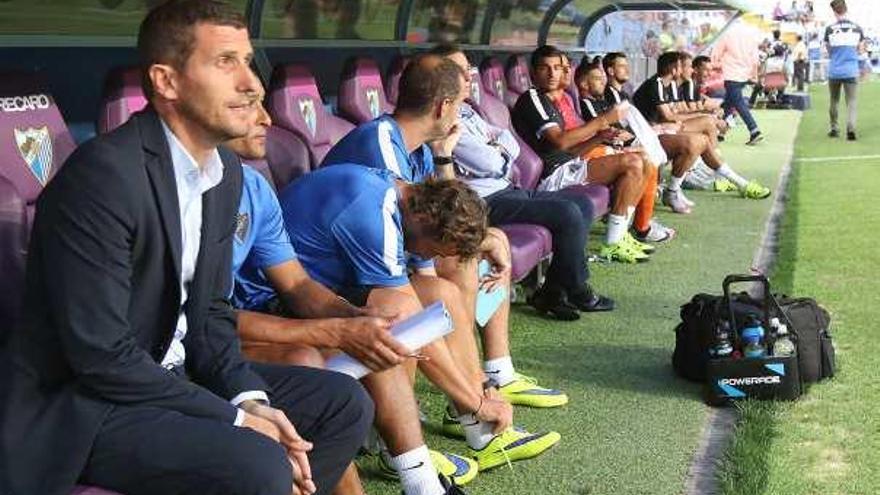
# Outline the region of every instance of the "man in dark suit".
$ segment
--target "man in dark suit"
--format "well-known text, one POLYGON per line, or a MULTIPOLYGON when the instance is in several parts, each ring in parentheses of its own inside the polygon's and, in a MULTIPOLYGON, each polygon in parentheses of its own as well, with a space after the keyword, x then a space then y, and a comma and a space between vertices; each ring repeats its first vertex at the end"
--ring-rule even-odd
POLYGON ((252 50, 243 18, 223 3, 210 0, 173 0, 152 11, 141 25, 138 45, 150 107, 117 130, 86 143, 72 155, 39 199, 30 247, 22 320, 0 361, 0 493, 7 495, 67 495, 76 480, 130 494, 329 494, 361 444, 372 419, 372 404, 358 383, 337 373, 303 368, 248 365, 240 355, 233 312, 229 304, 231 252, 242 180, 239 160, 217 144, 247 134, 260 84, 249 68, 252 50))

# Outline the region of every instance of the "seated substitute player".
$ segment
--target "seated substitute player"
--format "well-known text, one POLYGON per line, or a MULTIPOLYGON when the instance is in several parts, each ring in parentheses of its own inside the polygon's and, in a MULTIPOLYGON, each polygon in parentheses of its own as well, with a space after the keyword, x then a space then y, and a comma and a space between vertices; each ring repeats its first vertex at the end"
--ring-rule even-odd
MULTIPOLYGON (((428 53, 415 58, 404 71, 400 79, 398 103, 395 112, 360 126, 350 133, 329 152, 324 161, 325 166, 349 162, 390 170, 400 179, 410 182, 421 182, 436 173, 439 177, 454 178, 451 155, 460 134, 456 122, 459 108, 469 89, 461 70, 456 64, 436 54, 428 53)), ((510 355, 508 325, 509 304, 503 304, 483 330, 485 357, 483 369, 479 368, 479 356, 473 332, 477 292, 479 288, 476 259, 442 257, 436 260, 436 272, 429 261, 418 268, 410 279, 421 301, 425 304, 442 299, 450 310, 457 330, 448 339, 452 352, 462 357, 459 362, 471 378, 479 383, 491 376, 498 386, 502 396, 513 404, 537 407, 556 407, 567 403, 568 399, 562 392, 541 387, 535 381, 515 372, 510 355)), ((483 256, 502 269, 498 269, 498 283, 509 285, 510 252, 505 235, 498 229, 490 228, 480 251, 483 256)), ((446 415, 446 424, 456 424, 454 416, 446 415)))
POLYGON ((609 260, 631 263, 645 261, 650 258, 628 231, 635 207, 642 194, 644 170, 651 165, 644 161, 640 153, 625 153, 589 158, 589 153, 597 146, 597 134, 608 131, 626 113, 627 103, 613 107, 600 118, 578 127, 566 129, 564 118, 554 102, 567 100, 562 84, 564 79, 563 54, 555 46, 546 45, 534 50, 530 60, 533 86, 519 97, 512 111, 512 122, 517 132, 542 159, 544 168, 540 190, 559 190, 572 185, 591 183, 603 184, 613 188, 614 192, 611 205, 605 242, 600 249, 600 256, 609 260))
MULTIPOLYGON (((427 450, 422 435, 414 392, 407 370, 401 365, 411 352, 391 337, 389 330, 394 318, 380 308, 362 308, 354 306, 311 278, 298 260, 283 224, 281 208, 269 182, 246 163, 264 159, 266 152, 266 132, 272 122, 262 106, 258 105, 255 124, 247 136, 230 141, 226 145, 244 159, 242 191, 233 246, 234 305, 237 309, 239 333, 245 355, 258 362, 323 366, 321 352, 343 351, 362 362, 374 372, 360 380, 376 404, 375 425, 385 444, 380 460, 384 473, 401 479, 405 495, 430 495, 440 493, 457 493, 444 478, 449 477, 458 484, 466 484, 476 476, 478 468, 475 462, 464 457, 427 450), (426 451, 432 461, 418 470, 404 470, 424 458, 426 451), (438 484, 434 467, 442 474, 438 484)), ((364 494, 356 470, 352 467, 346 472, 335 493, 342 495, 364 494)))
MULTIPOLYGON (((422 183, 414 184, 399 180, 392 171, 349 164, 337 164, 308 174, 286 188, 279 197, 286 227, 302 264, 315 280, 357 305, 395 307, 404 318, 422 309, 416 291, 407 275, 407 252, 428 259, 437 256, 459 256, 469 259, 477 254, 486 234, 486 207, 480 198, 459 181, 430 179, 422 183)), ((561 436, 555 432, 532 434, 511 426, 512 410, 491 388, 484 390, 483 384, 459 371, 454 358, 442 339, 421 350, 428 359, 418 363, 422 372, 451 399, 472 456, 483 471, 513 461, 537 456, 558 442, 561 436)))
MULTIPOLYGON (((653 123, 674 122, 681 122, 680 115, 675 113, 671 106, 668 87, 679 69, 678 52, 666 52, 658 58, 658 72, 642 84, 633 96, 633 101, 648 121, 653 123)), ((685 120, 679 133, 685 136, 692 135, 700 137, 698 154, 709 168, 722 177, 732 182, 738 189, 742 197, 752 199, 765 199, 771 194, 770 189, 753 180, 747 180, 734 171, 725 163, 713 141, 705 137, 705 132, 692 132, 687 129, 685 120)), ((684 171, 680 176, 674 171, 668 188, 664 191, 663 202, 679 213, 689 212, 691 205, 683 195, 681 187, 684 177, 684 171)), ((713 124, 709 133, 717 132, 713 124)), ((668 139, 661 135, 661 144, 668 139)), ((688 170, 693 164, 692 160, 688 165, 688 170)))
MULTIPOLYGON (((575 82, 577 86, 580 99, 581 112, 584 120, 589 122, 600 117, 612 107, 605 98, 607 81, 600 57, 596 57, 593 61, 582 60, 575 73, 575 82)), ((659 171, 659 167, 651 167, 646 177, 643 192, 635 211, 632 227, 634 237, 641 242, 661 243, 671 240, 675 235, 676 231, 663 225, 653 218, 659 171)), ((624 128, 618 128, 616 133, 605 140, 604 144, 609 153, 613 153, 624 144, 632 142, 634 138, 633 134, 624 128)))
MULTIPOLYGON (((613 300, 595 294, 587 283, 589 276, 583 250, 593 218, 593 203, 583 195, 568 191, 532 191, 515 188, 512 181, 514 163, 520 151, 518 143, 510 130, 496 127, 487 122, 465 101, 459 109, 459 125, 462 135, 453 151, 456 174, 485 200, 489 208, 489 221, 491 225, 526 223, 545 226, 552 234, 553 254, 544 284, 529 301, 537 310, 562 320, 574 320, 580 317, 578 311, 604 311, 613 309, 613 300)), ((472 75, 467 57, 461 49, 452 45, 438 45, 431 52, 445 57, 457 64, 466 76, 465 91, 470 89, 472 75)))
POLYGON ((723 111, 720 107, 720 101, 710 101, 700 93, 701 89, 694 79, 695 70, 693 62, 694 58, 689 52, 679 52, 679 70, 672 86, 674 98, 678 103, 679 113, 703 114, 711 116, 718 132, 717 137, 718 141, 723 141, 728 128, 727 122, 723 118, 723 111), (718 105, 713 107, 714 102, 718 105))

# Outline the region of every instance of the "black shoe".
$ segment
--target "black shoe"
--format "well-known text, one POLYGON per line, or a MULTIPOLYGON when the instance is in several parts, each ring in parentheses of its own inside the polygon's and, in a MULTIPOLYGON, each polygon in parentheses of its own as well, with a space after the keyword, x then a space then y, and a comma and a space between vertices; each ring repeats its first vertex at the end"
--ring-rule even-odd
POLYGON ((828 132, 828 137, 831 138, 838 138, 839 136, 839 132, 837 129, 833 129, 828 132))
POLYGON ((542 289, 537 290, 533 296, 526 301, 542 315, 548 315, 555 319, 563 321, 574 321, 580 319, 580 314, 577 308, 569 303, 563 294, 553 291, 553 292, 542 289))
POLYGON ((582 312, 601 312, 614 310, 615 302, 610 298, 596 294, 592 289, 588 289, 576 294, 569 294, 568 298, 568 302, 582 312))
POLYGON ((857 140, 856 133, 853 131, 848 131, 847 134, 847 140, 850 141, 855 141, 857 140))
POLYGON ((444 495, 467 495, 452 479, 448 478, 442 474, 438 474, 440 481, 441 485, 445 491, 444 495))
POLYGON ((751 146, 752 146, 757 144, 762 141, 763 141, 764 137, 760 131, 755 131, 757 132, 752 133, 749 140, 744 144, 751 146))

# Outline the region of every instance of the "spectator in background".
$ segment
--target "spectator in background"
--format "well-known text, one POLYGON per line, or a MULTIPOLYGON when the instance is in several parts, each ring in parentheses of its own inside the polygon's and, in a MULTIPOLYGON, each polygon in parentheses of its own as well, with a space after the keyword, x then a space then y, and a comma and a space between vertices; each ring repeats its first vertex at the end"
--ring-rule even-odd
POLYGON ((661 28, 662 28, 659 38, 660 53, 674 50, 677 44, 677 38, 676 34, 673 30, 673 24, 671 20, 665 20, 662 24, 661 28))
POLYGON ((827 26, 824 39, 829 53, 830 63, 828 73, 830 94, 831 98, 829 111, 830 125, 829 137, 835 138, 839 136, 837 107, 839 103, 841 87, 844 91, 848 111, 847 126, 847 139, 851 141, 856 140, 857 93, 857 83, 859 75, 859 52, 863 49, 864 36, 861 27, 846 18, 847 8, 845 0, 833 0, 830 5, 837 18, 837 22, 827 26))
POLYGON ((801 93, 804 89, 804 84, 807 79, 808 65, 807 50, 807 46, 803 39, 803 35, 797 35, 797 42, 792 51, 792 55, 794 67, 794 78, 797 89, 801 93))
POLYGON ((813 32, 809 34, 808 55, 809 62, 807 66, 806 78, 808 82, 819 81, 825 79, 824 71, 824 67, 821 62, 822 56, 822 45, 818 33, 813 32))
POLYGON ((642 51, 644 56, 651 59, 656 58, 661 52, 660 41, 656 34, 653 30, 648 30, 644 41, 642 45, 642 51))
POLYGON ((731 115, 735 109, 745 123, 750 133, 750 137, 746 144, 753 145, 763 140, 762 134, 742 94, 743 87, 750 81, 754 81, 757 77, 759 36, 755 31, 741 21, 736 21, 717 42, 712 52, 712 60, 715 65, 720 65, 723 73, 725 90, 725 100, 723 104, 725 119, 731 115))

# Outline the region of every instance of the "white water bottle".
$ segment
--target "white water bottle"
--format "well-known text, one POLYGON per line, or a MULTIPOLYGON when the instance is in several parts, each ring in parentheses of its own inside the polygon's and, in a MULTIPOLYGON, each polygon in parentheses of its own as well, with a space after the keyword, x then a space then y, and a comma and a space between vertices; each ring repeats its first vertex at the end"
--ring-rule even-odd
POLYGON ((785 357, 793 354, 795 349, 794 344, 791 339, 785 324, 779 324, 776 334, 776 338, 773 349, 775 356, 785 357))

